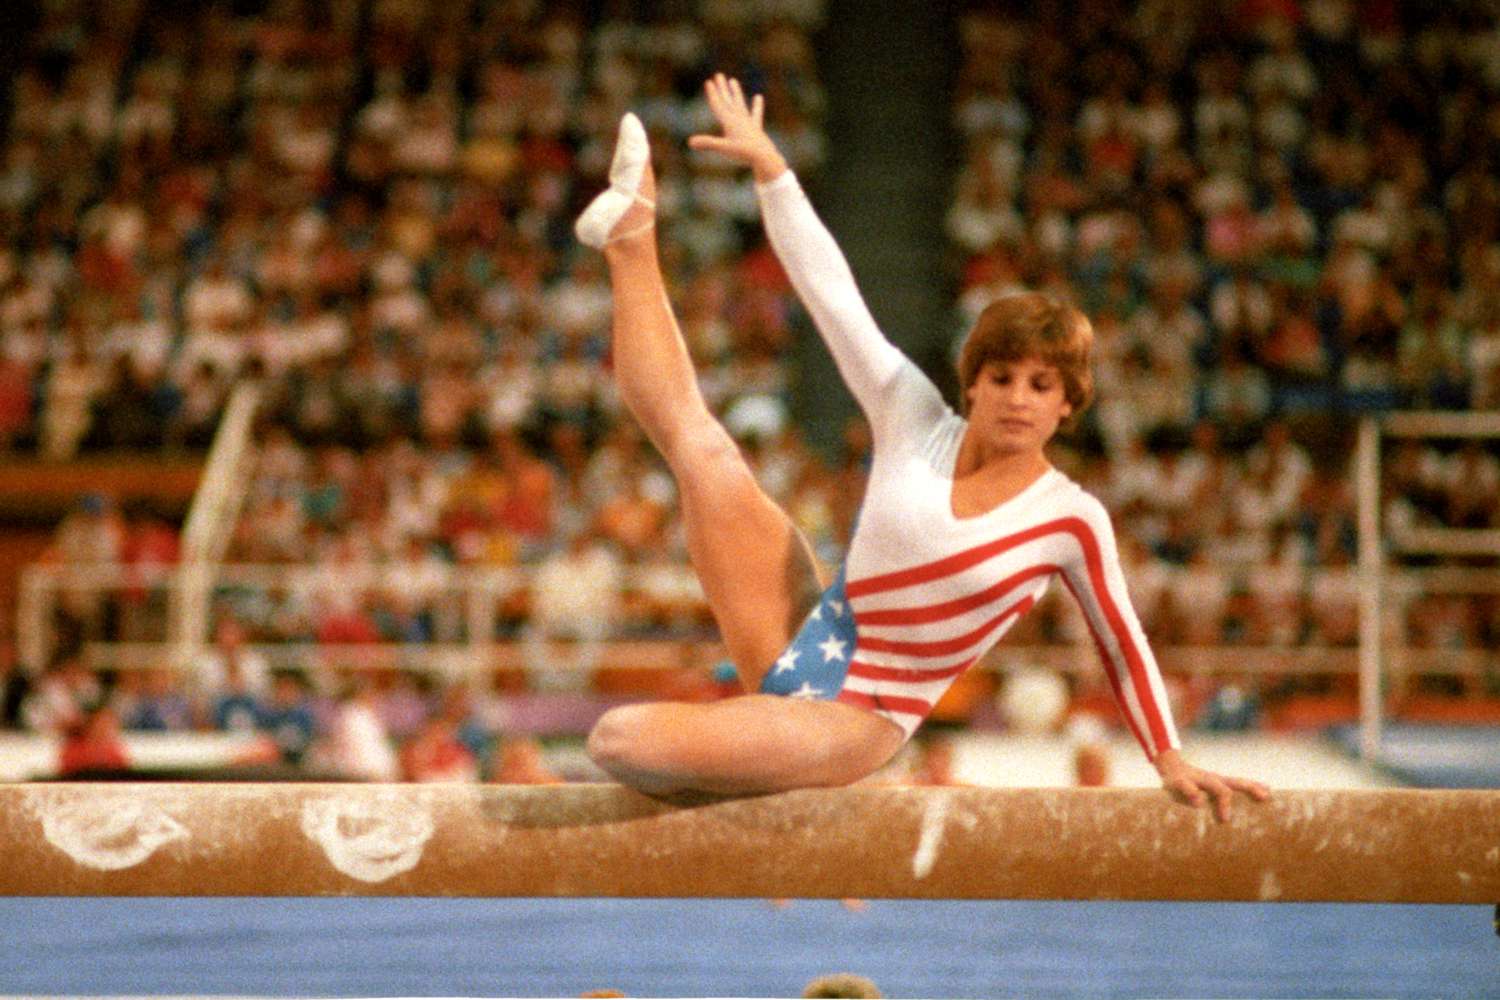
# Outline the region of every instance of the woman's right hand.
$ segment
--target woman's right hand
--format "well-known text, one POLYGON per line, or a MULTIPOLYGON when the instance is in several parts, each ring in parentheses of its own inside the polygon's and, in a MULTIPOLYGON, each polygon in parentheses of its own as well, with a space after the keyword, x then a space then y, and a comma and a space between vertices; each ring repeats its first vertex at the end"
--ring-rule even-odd
POLYGON ((723 132, 723 136, 695 135, 688 140, 692 149, 716 152, 752 168, 757 182, 764 183, 774 179, 787 169, 787 164, 763 127, 764 101, 760 94, 747 103, 739 81, 719 73, 705 82, 705 92, 708 104, 723 132))

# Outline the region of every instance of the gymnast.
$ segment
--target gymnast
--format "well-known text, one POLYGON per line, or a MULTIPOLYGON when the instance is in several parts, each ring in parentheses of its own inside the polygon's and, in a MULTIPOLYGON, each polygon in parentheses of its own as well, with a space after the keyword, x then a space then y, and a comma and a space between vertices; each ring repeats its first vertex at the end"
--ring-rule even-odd
POLYGON ((835 241, 820 221, 763 126, 763 98, 747 101, 738 81, 719 74, 705 83, 706 98, 723 134, 692 136, 690 148, 718 153, 751 168, 768 238, 871 426, 875 446, 866 496, 844 565, 829 581, 790 517, 762 491, 732 438, 708 410, 666 293, 655 240, 654 179, 646 133, 634 114, 623 118, 606 190, 590 203, 574 227, 581 242, 604 252, 613 290, 614 371, 622 398, 668 464, 678 483, 689 554, 746 693, 709 704, 650 703, 613 708, 600 719, 587 740, 591 757, 615 779, 651 794, 740 794, 853 783, 890 761, 955 677, 975 663, 1057 578, 1071 591, 1088 620, 1122 714, 1173 796, 1194 806, 1211 800, 1220 819, 1227 819, 1236 791, 1260 801, 1270 794, 1261 783, 1203 771, 1183 759, 1157 666, 1130 604, 1108 515, 1098 501, 1050 465, 1044 448, 1061 423, 1079 415, 1091 400, 1091 324, 1078 310, 1041 293, 1011 294, 986 307, 965 341, 958 364, 963 414, 953 413, 932 383, 879 330, 835 241))

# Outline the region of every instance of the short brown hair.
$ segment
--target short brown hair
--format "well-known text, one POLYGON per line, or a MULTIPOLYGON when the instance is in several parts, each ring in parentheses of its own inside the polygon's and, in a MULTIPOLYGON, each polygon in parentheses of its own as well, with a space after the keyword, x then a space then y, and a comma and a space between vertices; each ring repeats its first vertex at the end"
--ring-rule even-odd
POLYGON ((962 413, 968 413, 968 393, 986 362, 1013 362, 1035 357, 1057 368, 1062 380, 1065 396, 1073 411, 1068 423, 1076 420, 1092 401, 1094 388, 1090 361, 1093 333, 1091 322, 1079 309, 1044 292, 1009 293, 994 300, 982 311, 963 344, 958 361, 962 413))

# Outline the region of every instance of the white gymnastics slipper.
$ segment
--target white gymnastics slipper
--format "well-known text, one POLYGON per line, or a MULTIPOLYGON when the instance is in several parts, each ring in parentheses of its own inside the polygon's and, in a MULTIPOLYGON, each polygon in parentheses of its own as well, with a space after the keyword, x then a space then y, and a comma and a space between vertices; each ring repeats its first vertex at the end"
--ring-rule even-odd
POLYGON ((610 186, 591 202, 575 223, 575 233, 580 242, 595 249, 601 249, 608 243, 644 232, 654 225, 654 220, 628 232, 615 234, 613 230, 632 205, 638 203, 654 210, 654 202, 639 195, 639 185, 651 155, 645 129, 635 114, 627 112, 621 120, 616 147, 609 172, 610 186))

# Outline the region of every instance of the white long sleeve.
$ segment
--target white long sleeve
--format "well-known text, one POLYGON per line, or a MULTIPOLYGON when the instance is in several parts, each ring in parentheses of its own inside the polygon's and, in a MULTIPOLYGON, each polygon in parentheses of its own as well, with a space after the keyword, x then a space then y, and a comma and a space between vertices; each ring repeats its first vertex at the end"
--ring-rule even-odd
POLYGON ((1119 706, 1131 730, 1151 761, 1164 751, 1181 747, 1171 712, 1169 698, 1158 665, 1130 599, 1111 520, 1103 505, 1095 498, 1078 489, 1073 533, 1077 544, 1077 557, 1059 560, 1064 579, 1086 619, 1119 706))
POLYGON ((794 174, 789 169, 772 181, 756 186, 768 239, 793 286, 833 356, 841 376, 872 423, 883 408, 881 402, 885 389, 909 361, 881 332, 862 297, 843 253, 808 201, 794 174))

